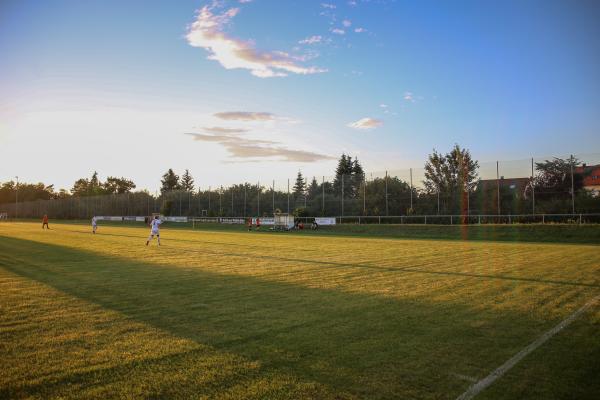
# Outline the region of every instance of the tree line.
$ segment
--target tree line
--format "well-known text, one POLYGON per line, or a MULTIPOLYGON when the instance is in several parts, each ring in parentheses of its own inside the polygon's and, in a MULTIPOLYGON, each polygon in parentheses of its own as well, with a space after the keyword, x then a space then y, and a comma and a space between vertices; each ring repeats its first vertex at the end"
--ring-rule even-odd
MULTIPOLYGON (((479 162, 472 157, 469 150, 455 145, 446 154, 435 150, 428 156, 424 166, 424 179, 420 189, 394 175, 367 179, 359 159, 342 153, 331 182, 306 177, 299 171, 289 194, 267 186, 260 186, 246 182, 214 190, 200 190, 188 169, 180 176, 169 168, 161 177, 160 210, 167 215, 199 215, 204 212, 208 215, 248 215, 290 210, 297 215, 387 215, 438 214, 516 214, 531 213, 535 207, 536 213, 552 213, 569 212, 572 199, 570 195, 574 190, 578 212, 600 212, 600 199, 583 190, 583 179, 590 169, 581 168, 581 161, 574 157, 564 159, 556 158, 535 163, 535 175, 530 178, 521 178, 523 185, 516 187, 492 180, 481 180, 478 174, 479 162)), ((54 185, 19 183, 19 201, 58 199, 133 193, 140 199, 145 196, 153 198, 147 191, 134 191, 136 184, 129 178, 108 177, 102 182, 95 171, 90 178, 81 178, 75 181, 71 189, 55 191, 54 185)), ((0 185, 0 204, 14 202, 16 198, 16 182, 10 181, 0 185)))

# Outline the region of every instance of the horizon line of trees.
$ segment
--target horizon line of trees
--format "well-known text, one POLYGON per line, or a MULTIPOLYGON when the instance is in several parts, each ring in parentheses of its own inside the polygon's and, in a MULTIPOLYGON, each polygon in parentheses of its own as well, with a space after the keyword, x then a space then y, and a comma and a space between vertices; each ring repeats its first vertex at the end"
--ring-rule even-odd
MULTIPOLYGON (((575 191, 579 207, 586 212, 600 212, 600 199, 582 190, 586 169, 577 169, 571 182, 571 172, 581 166, 581 161, 572 156, 566 159, 556 158, 535 163, 535 174, 524 187, 513 188, 503 184, 489 185, 478 176, 479 161, 473 159, 469 151, 456 144, 445 154, 434 149, 425 162, 425 177, 422 190, 395 176, 377 177, 368 181, 359 159, 342 153, 338 162, 332 182, 320 182, 314 177, 310 180, 299 171, 289 196, 290 207, 296 215, 322 215, 324 203, 326 215, 402 215, 425 214, 465 214, 471 212, 494 214, 500 209, 507 213, 529 213, 533 208, 534 190, 536 212, 555 213, 569 209, 571 190, 575 191)), ((206 203, 206 209, 210 215, 224 215, 224 209, 234 214, 236 206, 223 207, 224 198, 231 198, 233 203, 243 198, 246 213, 248 204, 260 204, 260 198, 268 193, 271 197, 263 199, 263 211, 270 209, 265 204, 270 204, 274 211, 273 203, 278 203, 277 209, 287 211, 288 193, 268 187, 247 183, 237 184, 214 190, 196 190, 195 181, 188 169, 180 176, 169 168, 162 177, 160 190, 162 199, 161 210, 167 215, 183 213, 183 195, 187 194, 187 213, 200 212, 200 204, 206 203), (217 196, 220 204, 215 210, 217 196), (197 206, 192 207, 192 199, 197 206)), ((53 185, 18 183, 19 202, 56 199, 78 198, 116 194, 129 194, 156 199, 146 190, 133 192, 137 185, 130 179, 111 177, 102 182, 95 171, 91 177, 77 179, 69 192, 63 189, 56 192, 53 185)), ((16 182, 10 181, 0 184, 0 204, 14 202, 16 198, 16 182)))

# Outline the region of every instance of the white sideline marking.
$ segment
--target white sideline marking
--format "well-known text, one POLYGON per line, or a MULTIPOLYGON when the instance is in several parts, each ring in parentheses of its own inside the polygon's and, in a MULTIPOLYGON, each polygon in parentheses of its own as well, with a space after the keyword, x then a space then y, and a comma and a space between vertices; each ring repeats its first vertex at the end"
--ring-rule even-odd
POLYGON ((569 325, 583 313, 600 299, 600 295, 598 295, 557 325, 545 333, 533 342, 519 352, 487 376, 470 387, 470 388, 457 398, 457 400, 468 400, 473 398, 483 390, 489 386, 529 354, 540 346, 553 336, 569 325))

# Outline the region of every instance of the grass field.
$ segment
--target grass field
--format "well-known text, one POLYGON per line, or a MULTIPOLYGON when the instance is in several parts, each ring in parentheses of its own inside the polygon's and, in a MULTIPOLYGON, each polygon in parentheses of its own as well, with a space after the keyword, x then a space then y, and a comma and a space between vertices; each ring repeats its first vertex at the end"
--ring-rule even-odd
MULTIPOLYGON (((91 235, 88 225, 56 224, 51 231, 42 231, 38 223, 1 223, 0 232, 0 398, 177 398, 260 399, 312 398, 335 399, 454 399, 544 333, 600 294, 600 245, 592 244, 543 243, 510 241, 433 240, 434 234, 417 239, 338 236, 329 231, 314 235, 172 229, 168 225, 162 230, 163 246, 143 246, 149 230, 137 227, 100 226, 98 235, 91 235)), ((476 399, 597 399, 600 392, 600 305, 594 305, 478 395, 476 399)))

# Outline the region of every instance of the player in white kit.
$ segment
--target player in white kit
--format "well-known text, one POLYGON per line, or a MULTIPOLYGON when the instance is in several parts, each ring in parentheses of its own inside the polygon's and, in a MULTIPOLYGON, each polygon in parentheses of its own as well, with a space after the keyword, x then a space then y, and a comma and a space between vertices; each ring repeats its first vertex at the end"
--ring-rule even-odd
POLYGON ((150 240, 152 240, 155 234, 157 237, 158 244, 160 247, 160 240, 159 227, 162 222, 159 218, 158 214, 150 223, 151 227, 151 232, 146 244, 147 245, 149 244, 150 240))
POLYGON ((96 216, 93 216, 92 221, 91 219, 92 226, 92 230, 93 234, 95 234, 97 229, 97 220, 96 216))

